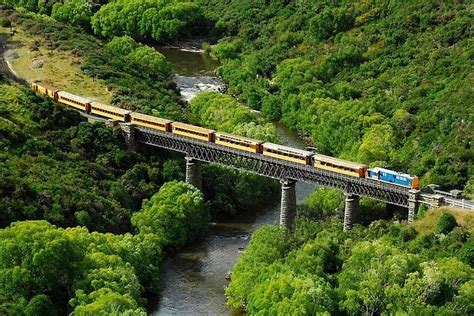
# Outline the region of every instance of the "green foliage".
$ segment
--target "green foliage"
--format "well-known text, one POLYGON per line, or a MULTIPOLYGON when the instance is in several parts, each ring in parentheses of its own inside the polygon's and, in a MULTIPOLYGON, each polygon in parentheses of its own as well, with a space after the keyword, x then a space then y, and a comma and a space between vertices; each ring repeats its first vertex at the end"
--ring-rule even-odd
MULTIPOLYGON (((213 31, 223 36, 211 51, 223 63, 218 72, 229 84, 229 92, 270 118, 278 120, 312 138, 319 152, 420 175, 424 183, 436 183, 448 189, 471 183, 473 165, 471 144, 474 136, 468 117, 473 116, 472 98, 472 33, 472 13, 468 2, 437 3, 422 1, 407 3, 367 1, 275 1, 271 2, 236 0, 198 0, 206 17, 215 23, 213 31)), ((466 192, 472 191, 467 185, 466 192)))
POLYGON ((153 48, 138 43, 128 36, 124 36, 122 37, 114 37, 110 42, 105 45, 105 54, 111 56, 113 59, 109 61, 110 64, 117 67, 121 66, 129 68, 130 73, 136 72, 149 75, 157 79, 168 79, 172 73, 169 65, 164 56, 153 48))
POLYGON ((164 182, 168 182, 174 180, 178 180, 183 181, 185 178, 185 173, 183 163, 177 160, 168 160, 164 162, 163 167, 163 172, 162 170, 163 178, 164 182))
POLYGON ((318 188, 305 200, 303 204, 299 206, 298 213, 300 215, 307 218, 318 218, 331 216, 337 210, 343 210, 344 206, 344 195, 339 191, 334 189, 322 188, 318 188))
POLYGON ((254 233, 245 253, 241 256, 239 261, 234 267, 232 271, 232 281, 226 289, 226 294, 228 298, 228 304, 233 307, 238 308, 245 304, 252 288, 267 278, 265 271, 267 266, 274 262, 284 254, 288 248, 288 246, 284 231, 278 227, 270 226, 264 226, 254 233))
POLYGON ((85 0, 68 0, 63 3, 59 2, 55 3, 52 8, 51 17, 61 22, 66 22, 72 25, 83 26, 81 27, 87 28, 89 27, 92 14, 91 4, 85 0))
POLYGON ((253 174, 239 171, 221 166, 213 165, 202 165, 203 185, 203 191, 206 198, 210 200, 210 207, 213 214, 217 214, 221 213, 233 215, 239 212, 257 209, 259 205, 269 200, 279 190, 279 186, 276 181, 253 174))
POLYGON ((340 302, 341 308, 349 313, 362 313, 373 314, 380 313, 385 307, 388 301, 387 294, 393 291, 399 290, 399 285, 403 284, 406 275, 413 272, 416 266, 416 259, 413 255, 403 254, 389 243, 380 241, 373 242, 363 242, 354 247, 351 252, 351 255, 344 264, 343 270, 338 277, 339 283, 339 290, 343 295, 343 300, 340 302))
POLYGON ((249 300, 247 308, 249 314, 284 315, 329 315, 333 313, 334 309, 334 292, 329 283, 323 279, 312 276, 294 276, 290 274, 280 274, 270 279, 266 280, 256 286, 249 296, 249 300))
POLYGON ((92 27, 95 33, 101 36, 111 38, 115 36, 128 35, 135 38, 139 37, 164 42, 175 39, 182 36, 189 35, 193 26, 200 23, 203 18, 199 5, 185 1, 135 0, 120 0, 111 2, 101 7, 99 11, 92 17, 92 27))
POLYGON ((169 182, 161 187, 159 192, 152 196, 150 200, 144 202, 142 210, 134 214, 132 218, 133 225, 139 230, 140 234, 152 233, 163 236, 166 245, 173 247, 178 247, 182 246, 187 242, 194 240, 206 231, 210 219, 208 206, 205 203, 201 192, 190 184, 182 182, 169 182))
POLYGON ((457 225, 456 219, 455 218, 452 214, 448 213, 443 213, 439 219, 437 223, 436 230, 437 233, 443 234, 447 234, 453 230, 457 225))
MULTIPOLYGON (((140 239, 136 239, 133 245, 128 246, 130 241, 127 236, 95 233, 91 234, 84 228, 59 229, 43 221, 31 221, 27 222, 18 222, 0 231, 0 277, 1 281, 0 292, 2 307, 12 311, 24 301, 28 301, 24 311, 31 315, 62 314, 67 310, 68 296, 75 292, 75 296, 69 303, 74 309, 73 314, 79 314, 117 312, 145 312, 138 304, 142 290, 138 277, 141 266, 136 264, 143 261, 147 265, 152 264, 156 267, 155 257, 143 256, 140 239)), ((160 248, 161 244, 159 243, 154 246, 160 248)))
POLYGON ((121 295, 106 288, 103 288, 83 299, 91 303, 86 303, 75 308, 71 315, 139 315, 143 316, 148 314, 143 308, 139 308, 137 302, 133 300, 133 298, 128 295, 121 295))
POLYGON ((25 309, 25 314, 28 315, 43 315, 52 314, 53 307, 52 303, 50 299, 47 295, 44 294, 40 294, 35 296, 28 302, 28 304, 25 309))
POLYGON ((232 97, 218 93, 212 92, 204 92, 199 94, 191 101, 190 108, 191 112, 196 116, 198 121, 204 126, 215 129, 219 131, 231 133, 247 137, 259 139, 266 141, 277 141, 276 128, 271 124, 266 124, 262 121, 257 119, 249 109, 240 104, 232 97))
POLYGON ((471 240, 463 245, 460 252, 460 260, 467 264, 474 268, 474 241, 471 240))
POLYGON ((209 221, 209 214, 200 192, 189 184, 178 182, 169 182, 143 206, 142 211, 135 213, 132 220, 139 230, 137 235, 119 235, 96 233, 90 233, 84 228, 60 229, 44 221, 34 221, 16 222, 9 227, 0 231, 0 307, 9 313, 22 308, 34 314, 63 314, 67 309, 68 304, 73 308, 72 315, 107 315, 111 314, 142 315, 147 314, 141 306, 144 290, 155 292, 159 285, 159 265, 162 259, 162 247, 177 247, 200 236, 207 228, 209 221))
POLYGON ((338 314, 457 314, 468 315, 473 310, 472 295, 473 269, 456 257, 460 246, 468 248, 466 232, 454 230, 446 235, 418 235, 413 227, 382 221, 375 222, 367 228, 359 226, 348 232, 342 232, 340 220, 328 218, 320 222, 306 220, 297 220, 295 232, 284 234, 278 227, 267 226, 256 231, 246 250, 232 271, 232 279, 226 291, 229 304, 234 307, 245 307, 249 314, 338 314))

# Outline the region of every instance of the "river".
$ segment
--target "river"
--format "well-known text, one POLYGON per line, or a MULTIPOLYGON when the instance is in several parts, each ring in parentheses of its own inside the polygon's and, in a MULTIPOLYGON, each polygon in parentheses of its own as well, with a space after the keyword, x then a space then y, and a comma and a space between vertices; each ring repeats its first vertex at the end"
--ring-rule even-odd
MULTIPOLYGON (((187 246, 174 255, 166 259, 162 266, 160 296, 156 307, 151 307, 154 315, 237 315, 240 311, 232 311, 226 304, 224 288, 228 282, 225 277, 237 261, 241 251, 248 243, 251 235, 256 229, 265 224, 277 224, 279 220, 279 198, 275 198, 273 203, 262 205, 257 210, 250 210, 246 213, 240 214, 229 221, 214 223, 209 232, 204 238, 187 246)), ((184 99, 189 100, 201 91, 217 91, 224 83, 214 75, 214 69, 218 66, 217 62, 198 52, 184 51, 174 48, 156 48, 165 55, 170 62, 175 73, 174 79, 179 88, 184 99)), ((279 134, 283 144, 303 149, 304 144, 297 138, 297 134, 288 129, 284 125, 277 124, 279 134)), ((314 186, 306 183, 297 183, 296 188, 298 204, 314 190, 314 186)))

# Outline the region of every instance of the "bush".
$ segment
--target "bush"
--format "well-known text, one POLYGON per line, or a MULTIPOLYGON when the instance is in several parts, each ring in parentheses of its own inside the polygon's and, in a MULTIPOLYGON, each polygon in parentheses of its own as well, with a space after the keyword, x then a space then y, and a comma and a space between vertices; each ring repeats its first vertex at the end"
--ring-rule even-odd
POLYGON ((6 19, 2 19, 0 24, 1 24, 2 27, 11 27, 11 21, 6 19))
POLYGON ((467 264, 468 264, 472 267, 474 267, 474 241, 467 242, 469 243, 464 244, 460 251, 460 254, 459 254, 461 261, 462 261, 467 264))
POLYGON ((204 200, 201 192, 190 184, 183 182, 171 181, 162 186, 159 192, 152 196, 150 200, 144 202, 142 210, 134 214, 132 218, 132 223, 138 230, 142 234, 150 233, 159 235, 164 237, 166 245, 173 247, 178 247, 182 246, 187 242, 192 241, 201 236, 207 229, 210 218, 209 210, 204 200))
POLYGON ((50 299, 47 295, 41 294, 34 296, 30 301, 26 307, 24 311, 26 315, 51 315, 53 305, 50 299))
POLYGON ((452 214, 448 213, 443 213, 437 222, 436 233, 443 234, 447 234, 453 230, 457 225, 456 219, 455 218, 452 214))

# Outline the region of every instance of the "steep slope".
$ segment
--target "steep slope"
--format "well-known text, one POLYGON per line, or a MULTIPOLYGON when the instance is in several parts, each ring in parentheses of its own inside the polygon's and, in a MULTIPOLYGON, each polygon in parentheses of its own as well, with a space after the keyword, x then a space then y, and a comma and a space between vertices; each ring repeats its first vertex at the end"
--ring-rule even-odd
POLYGON ((473 81, 472 6, 468 2, 440 3, 429 1, 405 3, 394 1, 380 3, 375 1, 344 1, 337 4, 332 1, 242 1, 198 0, 208 18, 215 21, 214 31, 222 35, 223 39, 211 51, 224 62, 219 72, 230 84, 230 92, 236 94, 253 108, 262 110, 266 116, 279 120, 311 137, 320 152, 421 175, 424 183, 437 183, 446 188, 462 187, 467 184, 466 193, 473 192, 473 149, 474 129, 471 124, 474 114, 472 85, 473 81))

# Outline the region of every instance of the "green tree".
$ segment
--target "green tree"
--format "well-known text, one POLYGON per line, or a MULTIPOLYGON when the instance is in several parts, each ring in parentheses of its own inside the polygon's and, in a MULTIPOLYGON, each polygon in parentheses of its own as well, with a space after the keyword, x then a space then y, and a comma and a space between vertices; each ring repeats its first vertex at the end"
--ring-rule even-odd
POLYGON ((358 158, 360 162, 367 163, 372 163, 383 166, 385 164, 390 160, 390 154, 393 149, 393 135, 391 127, 387 125, 375 125, 371 128, 364 134, 362 142, 358 150, 358 158))
POLYGON ((51 17, 57 20, 62 22, 66 22, 71 24, 81 26, 85 28, 90 28, 90 20, 92 16, 91 4, 85 0, 68 0, 63 3, 58 2, 54 4, 52 8, 51 17))
POLYGON ((443 213, 438 220, 436 228, 436 232, 439 233, 443 234, 447 234, 453 230, 457 225, 456 219, 452 214, 448 213, 443 213))
POLYGON ((350 313, 365 313, 369 314, 380 313, 386 311, 388 300, 388 293, 391 293, 393 288, 398 289, 404 283, 406 275, 416 269, 416 257, 412 255, 400 253, 398 249, 386 242, 379 240, 371 242, 361 242, 352 249, 350 257, 345 262, 342 270, 338 277, 339 285, 338 289, 342 296, 340 303, 340 307, 350 313))
POLYGON ((132 218, 133 225, 139 230, 140 234, 151 233, 164 236, 167 245, 174 247, 178 247, 183 246, 186 242, 191 241, 199 237, 207 228, 210 219, 209 211, 200 191, 188 183, 172 181, 162 186, 159 192, 152 196, 150 200, 145 202, 141 211, 134 214, 132 218))
POLYGON ((228 299, 228 304, 233 307, 238 308, 245 305, 249 294, 256 285, 266 280, 269 275, 266 272, 266 267, 282 257, 288 248, 288 242, 285 237, 284 231, 278 227, 272 226, 264 226, 253 234, 252 238, 245 252, 239 261, 234 267, 232 271, 232 281, 226 289, 225 293, 228 299))
POLYGON ((250 293, 247 309, 250 314, 285 315, 329 315, 334 313, 334 292, 331 286, 328 282, 321 278, 309 276, 297 276, 282 273, 257 285, 254 290, 250 293))

